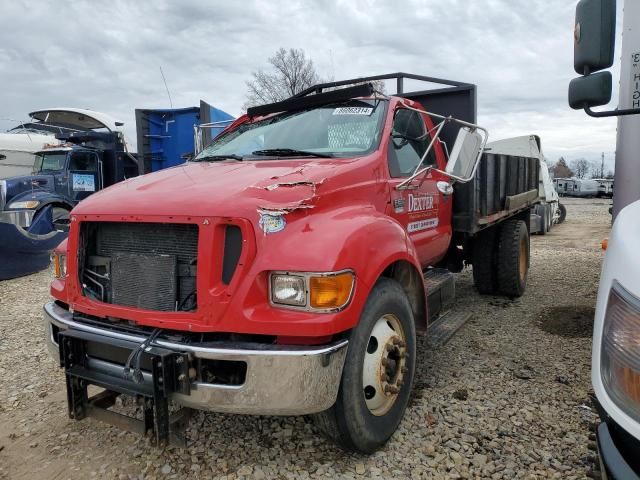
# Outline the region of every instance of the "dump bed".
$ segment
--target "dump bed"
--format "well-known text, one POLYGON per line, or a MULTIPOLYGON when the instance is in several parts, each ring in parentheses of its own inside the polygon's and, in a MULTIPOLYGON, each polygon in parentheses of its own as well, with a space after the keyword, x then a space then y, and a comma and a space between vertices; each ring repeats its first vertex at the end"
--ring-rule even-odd
POLYGON ((509 155, 485 152, 482 156, 474 179, 467 183, 458 183, 454 184, 453 227, 454 231, 464 233, 473 234, 506 218, 528 209, 532 205, 540 202, 539 191, 540 167, 538 158, 509 155))

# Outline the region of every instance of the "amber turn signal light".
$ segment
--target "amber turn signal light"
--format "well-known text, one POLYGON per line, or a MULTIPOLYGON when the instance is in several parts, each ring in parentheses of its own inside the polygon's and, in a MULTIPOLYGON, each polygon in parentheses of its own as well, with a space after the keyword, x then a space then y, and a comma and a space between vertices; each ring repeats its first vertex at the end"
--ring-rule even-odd
POLYGON ((601 246, 602 250, 607 250, 608 246, 608 238, 606 238, 601 241, 601 246))
POLYGON ((310 307, 317 309, 338 309, 344 307, 350 299, 353 288, 354 280, 353 273, 349 272, 339 273, 339 274, 324 276, 314 276, 310 277, 309 291, 310 295, 310 307))
POLYGON ((66 255, 62 253, 54 253, 52 256, 54 264, 54 272, 55 278, 62 278, 66 276, 66 255))

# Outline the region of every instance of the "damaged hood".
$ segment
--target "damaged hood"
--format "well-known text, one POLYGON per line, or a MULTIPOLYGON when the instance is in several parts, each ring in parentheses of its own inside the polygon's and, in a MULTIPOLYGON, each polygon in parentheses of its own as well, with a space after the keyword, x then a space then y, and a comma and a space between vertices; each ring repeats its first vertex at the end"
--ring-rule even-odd
POLYGON ((321 197, 341 186, 340 173, 353 169, 355 161, 342 159, 311 159, 307 161, 297 160, 268 160, 254 161, 194 162, 124 181, 95 194, 80 203, 74 212, 80 214, 175 215, 216 216, 231 216, 254 219, 258 213, 286 213, 296 210, 314 208, 321 197))

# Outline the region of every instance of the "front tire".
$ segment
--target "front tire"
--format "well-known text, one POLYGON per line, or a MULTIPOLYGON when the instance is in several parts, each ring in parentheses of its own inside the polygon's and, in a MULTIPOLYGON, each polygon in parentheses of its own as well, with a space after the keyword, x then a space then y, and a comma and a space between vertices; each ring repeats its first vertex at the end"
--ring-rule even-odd
POLYGON ((336 403, 330 409, 315 416, 314 423, 342 447, 346 449, 363 453, 372 453, 386 443, 401 422, 409 399, 415 370, 416 348, 416 338, 413 314, 408 298, 399 283, 389 278, 380 278, 370 294, 357 326, 352 330, 336 403))
POLYGON ((558 224, 560 224, 564 222, 566 218, 566 208, 563 204, 559 203, 558 202, 559 213, 560 211, 559 215, 558 224))

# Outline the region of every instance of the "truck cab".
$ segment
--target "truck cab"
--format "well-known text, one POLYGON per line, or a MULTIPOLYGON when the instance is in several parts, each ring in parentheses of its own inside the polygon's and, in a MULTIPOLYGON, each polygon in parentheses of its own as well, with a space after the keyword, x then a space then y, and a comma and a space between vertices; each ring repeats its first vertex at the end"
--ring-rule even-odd
POLYGON ((50 251, 63 240, 68 230, 70 212, 78 203, 94 193, 123 179, 141 174, 137 159, 127 152, 126 142, 119 128, 122 124, 103 114, 77 109, 50 109, 31 113, 31 117, 38 120, 38 128, 56 132, 55 141, 35 153, 32 174, 7 178, 0 181, 0 280, 34 272, 45 268, 49 263, 50 251))
POLYGON ((255 107, 228 127, 192 161, 167 170, 127 180, 78 204, 71 213, 69 237, 55 252, 57 278, 51 284, 52 301, 44 305, 47 345, 67 375, 70 416, 79 420, 101 409, 100 417, 152 435, 158 442, 174 441, 180 434, 169 413, 169 401, 194 409, 247 414, 292 415, 313 414, 318 426, 345 448, 369 453, 380 447, 394 433, 406 409, 416 367, 416 332, 423 332, 453 297, 441 295, 429 280, 435 271, 446 277, 472 263, 476 285, 482 293, 524 294, 529 263, 529 212, 539 201, 539 158, 483 152, 488 133, 475 123, 475 85, 397 72, 377 78, 397 80, 398 94, 389 97, 362 78, 319 85, 283 102, 255 107), (121 393, 144 398, 145 420, 115 418, 109 408, 121 393), (403 92, 404 78, 447 85, 434 91, 403 92), (86 396, 89 383, 105 389, 99 398, 86 396))

